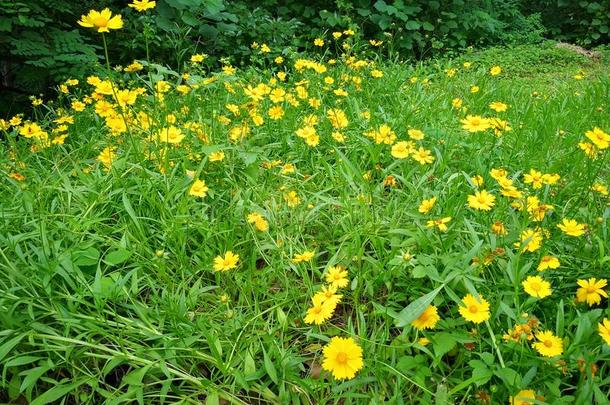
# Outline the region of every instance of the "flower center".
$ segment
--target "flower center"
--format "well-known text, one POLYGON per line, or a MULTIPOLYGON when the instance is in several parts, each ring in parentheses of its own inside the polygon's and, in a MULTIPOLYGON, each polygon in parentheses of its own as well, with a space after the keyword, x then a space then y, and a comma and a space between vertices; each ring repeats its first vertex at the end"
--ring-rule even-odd
POLYGON ((591 285, 587 287, 587 293, 590 294, 595 293, 597 289, 594 285, 591 285))
POLYGON ((93 21, 95 26, 100 27, 105 27, 107 24, 107 19, 101 16, 99 17, 98 17, 93 21))
POLYGON ((554 345, 553 344, 551 340, 545 340, 543 343, 545 347, 550 348, 554 345))
POLYGON ((478 312, 478 307, 475 305, 470 305, 468 309, 469 309, 469 312, 473 313, 473 314, 478 312))
POLYGON ((348 358, 347 357, 346 353, 342 352, 341 352, 337 354, 336 358, 336 362, 339 363, 343 364, 347 363, 348 358))

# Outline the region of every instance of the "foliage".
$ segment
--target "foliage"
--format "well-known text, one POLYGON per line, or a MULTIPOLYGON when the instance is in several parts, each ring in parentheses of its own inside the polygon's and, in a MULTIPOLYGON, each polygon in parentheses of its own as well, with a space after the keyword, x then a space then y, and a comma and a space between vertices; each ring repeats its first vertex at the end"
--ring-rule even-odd
POLYGON ((534 2, 528 1, 523 1, 523 10, 532 10, 540 14, 544 25, 552 38, 585 46, 607 44, 610 38, 610 0, 595 1, 583 0, 539 0, 534 2))
POLYGON ((518 47, 468 53, 453 60, 435 60, 418 66, 385 62, 387 57, 356 34, 344 42, 362 50, 360 55, 329 41, 312 60, 301 54, 287 54, 281 64, 275 61, 281 46, 268 53, 253 49, 256 66, 237 70, 225 63, 220 70, 199 62, 188 62, 183 73, 142 60, 143 70, 102 72, 99 80, 112 80, 113 90, 82 78, 59 94, 56 103, 38 106, 31 117, 14 117, 13 123, 1 122, 0 193, 0 401, 24 403, 329 403, 506 403, 521 390, 532 388, 540 404, 607 403, 610 350, 597 331, 599 321, 610 316, 607 297, 592 306, 576 300, 577 280, 607 277, 610 244, 608 196, 596 183, 607 187, 609 147, 590 157, 579 146, 594 126, 609 132, 607 68, 551 47, 518 47), (321 369, 324 345, 334 336, 351 336, 363 350, 364 366, 352 380, 340 382, 321 369), (350 276, 332 317, 320 325, 305 324, 304 317, 330 268, 341 263, 350 276), (505 340, 508 331, 527 322, 535 330, 552 331, 563 343, 563 354, 545 359, 533 348, 527 332, 505 340), (487 323, 466 322, 457 309, 466 294, 481 294, 491 305, 487 323), (506 121, 504 125, 469 134, 460 123, 469 113, 506 121), (522 281, 539 274, 552 284, 552 295, 539 300, 526 294, 522 281), (497 197, 492 211, 469 209, 467 197, 482 187, 497 197), (431 329, 419 330, 412 323, 429 304, 437 307, 440 319, 431 329), (413 152, 397 159, 392 148, 409 140, 430 155, 427 162, 416 161, 413 152), (524 252, 520 235, 527 228, 542 229, 540 249, 524 252), (504 196, 490 169, 507 170, 504 180, 524 194, 518 199, 504 196), (556 226, 568 217, 588 226, 580 237, 567 236, 556 226), (560 175, 555 184, 533 185, 525 176, 533 169, 560 175), (225 272, 215 271, 214 260, 229 251, 239 254, 239 263, 225 272), (558 269, 536 271, 543 255, 554 255, 562 262, 558 269), (531 217, 532 196, 549 207, 539 219, 531 217), (315 143, 297 136, 303 126, 313 126, 319 137, 315 143), (205 180, 209 188, 203 197, 190 193, 195 179, 205 180), (264 217, 269 227, 260 231, 248 219, 252 212, 264 217), (440 217, 450 217, 446 233, 428 224, 440 217), (331 109, 345 112, 345 122, 338 125, 328 118, 331 109), (179 130, 183 138, 168 144, 167 127, 179 130), (438 198, 426 214, 418 208, 423 199, 438 198), (504 112, 491 111, 491 102, 507 103, 504 112), (295 256, 308 250, 313 257, 297 263, 295 256), (500 220, 507 234, 489 231, 500 220), (299 200, 290 206, 287 194, 293 191, 299 200), (502 72, 492 77, 489 69, 497 64, 502 72), (279 107, 283 114, 272 119, 272 108, 279 107), (26 129, 39 124, 34 136, 26 129), (485 179, 477 187, 473 175, 485 179))

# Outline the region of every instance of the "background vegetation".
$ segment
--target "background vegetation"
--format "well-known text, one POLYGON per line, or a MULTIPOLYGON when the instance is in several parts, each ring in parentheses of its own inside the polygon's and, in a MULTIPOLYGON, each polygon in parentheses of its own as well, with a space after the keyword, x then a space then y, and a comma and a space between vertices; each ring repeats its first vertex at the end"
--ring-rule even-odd
POLYGON ((77 29, 74 22, 89 9, 108 7, 125 14, 128 25, 110 40, 112 59, 125 64, 145 55, 144 36, 149 39, 152 59, 178 69, 185 56, 201 51, 212 56, 211 62, 220 57, 228 57, 238 64, 250 62, 252 41, 300 51, 312 46, 309 40, 312 34, 321 36, 327 31, 356 27, 368 38, 383 40, 391 57, 420 59, 461 49, 473 45, 477 46, 537 43, 546 38, 572 42, 589 47, 608 43, 610 20, 610 1, 524 0, 451 0, 447 1, 409 0, 386 1, 348 0, 298 2, 283 0, 160 0, 152 16, 140 17, 121 0, 90 1, 0 0, 0 89, 4 96, 0 104, 0 116, 18 112, 28 104, 27 96, 33 93, 47 93, 53 85, 70 77, 76 77, 94 69, 100 54, 95 36, 77 29))

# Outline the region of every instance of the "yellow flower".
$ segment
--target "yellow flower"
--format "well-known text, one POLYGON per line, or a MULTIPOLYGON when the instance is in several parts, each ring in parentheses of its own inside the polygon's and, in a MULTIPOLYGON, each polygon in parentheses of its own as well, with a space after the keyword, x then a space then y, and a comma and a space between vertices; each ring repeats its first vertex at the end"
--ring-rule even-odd
POLYGON ((501 67, 499 66, 493 66, 490 70, 490 75, 495 76, 501 73, 502 71, 501 67))
POLYGON ((317 325, 321 324, 332 316, 337 304, 337 301, 331 300, 325 300, 321 297, 315 294, 312 300, 312 307, 309 308, 305 317, 304 320, 305 323, 309 324, 313 323, 317 325))
POLYGON ((408 141, 400 141, 392 146, 391 153, 392 156, 398 159, 406 159, 415 151, 413 143, 408 141))
POLYGON ((536 399, 535 391, 529 389, 527 390, 522 390, 517 393, 514 397, 510 395, 509 401, 509 405, 532 405, 535 403, 536 399))
POLYGON ((214 162, 223 161, 225 158, 225 153, 222 151, 215 151, 217 152, 212 152, 209 156, 209 160, 210 162, 214 162))
POLYGON ((383 77, 383 72, 381 70, 375 69, 371 71, 371 76, 375 78, 379 78, 383 77))
POLYGON ((473 296, 471 294, 467 294, 462 300, 463 306, 459 306, 459 311, 462 316, 465 320, 470 321, 474 323, 481 323, 489 319, 490 315, 489 308, 489 303, 481 297, 479 301, 473 296))
POLYGON ((174 126, 170 126, 169 128, 165 128, 161 129, 158 135, 160 141, 165 143, 176 144, 180 143, 185 137, 180 129, 174 126))
POLYGON ((292 260, 294 264, 295 263, 308 262, 315 256, 315 252, 313 251, 303 251, 305 252, 299 254, 295 254, 292 260))
POLYGON ((319 297, 322 301, 333 301, 337 304, 343 296, 341 294, 337 294, 337 287, 335 286, 329 285, 327 286, 323 286, 321 291, 317 292, 314 296, 313 298, 319 297))
POLYGON ((553 256, 543 256, 537 268, 538 271, 542 271, 548 269, 555 269, 560 267, 560 263, 559 259, 553 256))
POLYGON ((267 231, 269 227, 268 222, 261 214, 257 213, 250 213, 247 218, 248 223, 253 224, 257 230, 263 232, 267 231))
POLYGON ((109 32, 110 29, 119 29, 123 27, 123 23, 121 15, 117 15, 113 16, 111 12, 107 7, 100 12, 91 9, 87 15, 82 15, 80 21, 79 19, 78 24, 84 27, 97 29, 99 33, 109 32))
POLYGON ((110 168, 115 157, 116 156, 115 149, 111 147, 105 147, 100 153, 96 159, 100 162, 108 169, 110 168))
POLYGON ((342 110, 334 108, 336 109, 329 109, 327 112, 327 116, 333 128, 338 129, 342 129, 347 127, 349 123, 346 114, 342 110))
POLYGON ((489 108, 497 112, 503 112, 507 110, 508 109, 508 105, 504 103, 496 101, 489 104, 489 108))
POLYGON ((274 120, 278 120, 282 118, 284 115, 284 111, 282 107, 278 105, 270 108, 268 112, 269 117, 274 120))
POLYGON ((297 194, 296 191, 290 191, 284 194, 284 199, 289 207, 292 208, 296 206, 300 203, 300 199, 297 194))
POLYGON ((469 207, 479 210, 483 210, 487 211, 491 210, 494 205, 496 197, 484 190, 480 191, 476 191, 474 195, 468 195, 468 203, 469 207))
POLYGON ((595 127, 594 129, 586 132, 585 135, 596 147, 602 150, 607 148, 610 144, 610 135, 609 135, 599 128, 595 127))
POLYGON ((474 94, 474 93, 478 93, 480 90, 479 86, 473 85, 472 87, 471 85, 470 92, 474 94))
POLYGON ((516 243, 515 246, 522 249, 523 252, 529 251, 530 252, 534 252, 540 248, 542 243, 543 239, 541 232, 537 230, 527 229, 521 233, 520 238, 520 242, 516 243))
POLYGON ((581 287, 577 289, 576 295, 577 297, 577 302, 587 302, 588 305, 591 306, 601 303, 601 297, 609 298, 607 292, 603 289, 607 284, 607 279, 602 279, 598 280, 595 278, 591 278, 588 280, 578 280, 577 284, 581 287))
POLYGON ((420 140, 424 139, 425 135, 421 130, 414 129, 410 129, 407 131, 410 138, 411 139, 416 140, 420 140))
POLYGON ((231 251, 227 251, 224 256, 218 255, 220 256, 215 257, 213 266, 214 270, 218 272, 220 271, 224 272, 236 268, 238 264, 239 259, 239 255, 235 254, 231 251))
POLYGON ((412 326, 419 330, 423 330, 428 328, 430 329, 434 328, 436 324, 440 319, 436 306, 431 305, 426 308, 418 318, 411 322, 412 326))
POLYGON ((463 104, 463 100, 459 98, 455 98, 453 99, 452 100, 452 107, 456 109, 457 109, 461 108, 463 104))
POLYGON ((333 337, 323 350, 323 358, 322 365, 323 369, 332 373, 333 377, 339 380, 354 378, 356 374, 364 365, 362 358, 362 348, 351 338, 333 337))
POLYGON ((539 276, 528 276, 522 283, 524 289, 526 293, 533 297, 542 298, 551 295, 551 286, 549 282, 544 280, 539 276))
POLYGON ((492 223, 491 229, 493 233, 500 236, 504 236, 508 234, 508 233, 504 225, 501 221, 495 221, 493 225, 492 223))
POLYGON ((534 189, 538 189, 542 187, 543 183, 543 173, 540 172, 534 169, 530 169, 529 173, 528 174, 524 174, 524 183, 528 184, 532 184, 532 185, 534 189))
POLYGON ((563 353, 563 343, 561 338, 557 337, 550 331, 539 332, 536 336, 538 342, 534 343, 533 346, 542 356, 548 357, 552 357, 560 355, 563 353))
POLYGON ((324 40, 320 38, 316 38, 314 41, 314 45, 320 47, 324 46, 324 40))
POLYGON ((195 196, 198 197, 205 197, 207 193, 208 189, 208 188, 204 180, 200 180, 198 179, 194 181, 189 190, 189 195, 195 196))
POLYGON ((579 224, 576 220, 568 219, 563 218, 562 224, 557 225, 558 228, 562 230, 565 234, 570 236, 577 237, 581 236, 585 233, 586 225, 584 224, 579 224))
POLYGON ((429 228, 437 227, 441 232, 445 232, 449 229, 448 228, 446 224, 451 221, 452 217, 446 217, 435 220, 428 220, 426 226, 429 228))
POLYGON ((142 12, 148 9, 154 8, 156 4, 156 2, 155 1, 145 0, 133 0, 133 3, 127 5, 137 10, 138 12, 142 12))
POLYGON ((480 116, 467 115, 466 117, 460 121, 463 125, 462 128, 469 132, 477 132, 484 131, 490 128, 491 124, 489 120, 480 116))
POLYGON ((608 345, 610 345, 610 320, 608 319, 603 319, 602 323, 598 323, 598 328, 599 334, 606 343, 608 345))
POLYGON ((436 201, 436 197, 433 197, 429 199, 424 199, 419 206, 418 211, 423 214, 427 214, 434 206, 436 201))
POLYGON ((338 288, 343 288, 347 286, 349 281, 348 277, 348 273, 346 269, 340 265, 336 265, 338 266, 333 266, 329 267, 328 271, 325 277, 326 282, 332 286, 338 288))
POLYGON ((412 158, 422 165, 432 163, 435 159, 431 154, 430 150, 425 149, 421 146, 418 150, 413 152, 411 156, 412 158))
POLYGON ((483 185, 484 184, 484 180, 482 176, 480 175, 476 175, 472 177, 471 176, 471 180, 474 185, 474 186, 479 187, 483 185))

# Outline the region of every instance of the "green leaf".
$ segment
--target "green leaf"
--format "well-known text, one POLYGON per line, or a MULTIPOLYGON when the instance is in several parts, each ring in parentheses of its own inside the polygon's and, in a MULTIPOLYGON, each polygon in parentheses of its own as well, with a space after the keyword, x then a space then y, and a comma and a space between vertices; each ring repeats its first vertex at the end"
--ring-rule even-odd
POLYGON ((420 29, 421 26, 417 21, 411 20, 405 24, 405 28, 409 30, 416 30, 420 29))
POLYGON ((129 250, 122 248, 109 252, 105 257, 104 260, 107 264, 112 265, 116 265, 120 264, 124 262, 131 256, 131 252, 129 250))
POLYGON ((26 334, 21 334, 17 336, 16 336, 10 340, 5 342, 0 347, 0 360, 1 360, 18 344, 25 335, 26 334))
POLYGON ((54 402, 63 397, 67 394, 74 391, 81 385, 89 381, 89 377, 84 377, 70 384, 61 384, 55 386, 38 397, 33 401, 32 401, 30 405, 41 405, 50 403, 54 402))
POLYGON ((85 249, 76 251, 72 253, 72 263, 80 267, 96 266, 98 264, 100 257, 100 252, 95 248, 91 246, 85 249))
POLYGON ((444 284, 434 290, 419 298, 414 301, 406 307, 399 313, 395 323, 397 327, 403 327, 409 325, 413 321, 418 318, 431 303, 437 295, 444 287, 444 284))
POLYGON ((264 348, 263 347, 264 365, 265 369, 267 373, 271 379, 275 384, 278 384, 279 378, 278 380, 277 372, 273 363, 264 348))

